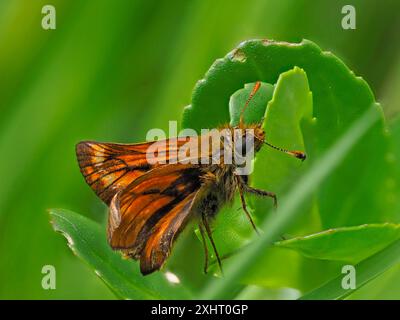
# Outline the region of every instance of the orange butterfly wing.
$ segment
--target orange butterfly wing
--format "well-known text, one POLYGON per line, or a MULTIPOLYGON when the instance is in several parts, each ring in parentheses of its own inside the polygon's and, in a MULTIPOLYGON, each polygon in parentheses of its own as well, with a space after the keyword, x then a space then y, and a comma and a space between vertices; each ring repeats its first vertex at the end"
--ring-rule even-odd
POLYGON ((140 260, 141 273, 146 274, 159 270, 169 255, 173 242, 191 216, 192 208, 201 185, 200 177, 202 173, 198 166, 191 165, 175 164, 156 168, 133 181, 128 187, 114 196, 110 205, 108 232, 109 243, 115 249, 122 249, 127 255, 140 260))
MULTIPOLYGON (((149 163, 147 154, 148 148, 152 146, 155 142, 142 143, 138 144, 125 144, 103 143, 88 141, 84 141, 77 144, 76 149, 77 157, 81 172, 88 184, 103 201, 108 205, 115 194, 122 190, 137 178, 152 169, 163 164, 156 164, 149 163)), ((170 158, 177 155, 179 147, 188 141, 189 138, 175 138, 166 140, 158 141, 156 143, 165 142, 157 147, 157 159, 164 160, 168 162, 170 158)))

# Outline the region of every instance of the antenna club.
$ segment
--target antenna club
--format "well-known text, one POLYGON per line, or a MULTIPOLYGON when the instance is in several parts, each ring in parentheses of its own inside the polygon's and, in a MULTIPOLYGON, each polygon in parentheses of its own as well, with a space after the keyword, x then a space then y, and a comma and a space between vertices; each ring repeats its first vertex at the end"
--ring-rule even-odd
POLYGON ((306 160, 306 156, 307 157, 305 153, 301 151, 293 150, 295 151, 290 150, 282 149, 284 148, 277 147, 265 141, 264 143, 270 147, 277 150, 285 153, 295 157, 301 160, 302 161, 306 160))
POLYGON ((288 152, 288 153, 301 160, 302 161, 306 160, 307 157, 306 154, 300 151, 292 151, 288 152))

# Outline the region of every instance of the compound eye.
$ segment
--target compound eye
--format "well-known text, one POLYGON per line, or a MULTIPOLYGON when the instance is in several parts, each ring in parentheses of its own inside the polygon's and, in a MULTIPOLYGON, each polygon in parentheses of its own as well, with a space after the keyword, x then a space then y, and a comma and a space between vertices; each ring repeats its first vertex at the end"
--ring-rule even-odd
POLYGON ((262 140, 265 139, 265 132, 264 131, 260 131, 260 133, 259 131, 257 135, 259 138, 260 139, 262 140))

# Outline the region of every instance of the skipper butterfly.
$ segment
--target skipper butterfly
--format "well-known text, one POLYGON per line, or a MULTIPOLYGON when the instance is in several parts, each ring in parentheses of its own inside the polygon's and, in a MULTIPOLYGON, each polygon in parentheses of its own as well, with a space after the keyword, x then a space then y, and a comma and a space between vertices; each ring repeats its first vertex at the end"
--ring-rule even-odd
POLYGON ((216 130, 232 133, 230 143, 226 144, 224 139, 211 142, 213 150, 217 149, 217 153, 208 148, 201 155, 202 160, 215 160, 216 153, 218 161, 197 161, 200 156, 184 152, 183 161, 174 161, 184 146, 197 150, 204 142, 212 139, 211 134, 197 137, 175 138, 166 139, 162 145, 160 141, 135 144, 102 143, 89 141, 83 141, 77 144, 76 153, 81 172, 88 184, 102 201, 109 207, 108 226, 107 232, 109 245, 114 249, 122 251, 123 255, 140 261, 140 270, 143 275, 149 274, 161 268, 170 254, 174 242, 182 229, 194 218, 198 223, 205 250, 205 272, 207 272, 208 256, 206 236, 210 239, 218 264, 222 271, 221 260, 214 242, 209 222, 224 204, 232 203, 236 190, 239 193, 243 209, 253 227, 257 231, 256 227, 247 208, 244 194, 249 193, 272 198, 276 207, 276 195, 272 192, 257 189, 249 186, 247 174, 238 174, 237 170, 240 166, 235 161, 227 162, 226 149, 235 149, 235 143, 238 138, 234 131, 241 131, 240 138, 245 139, 240 148, 247 150, 248 145, 247 138, 252 138, 252 147, 256 153, 265 144, 302 160, 306 158, 304 152, 287 150, 273 146, 265 140, 265 133, 262 128, 262 122, 254 124, 244 124, 243 115, 249 103, 260 87, 260 81, 254 87, 241 112, 239 124, 235 127, 227 125, 221 127, 216 130), (156 152, 149 154, 148 150, 156 145, 156 152))

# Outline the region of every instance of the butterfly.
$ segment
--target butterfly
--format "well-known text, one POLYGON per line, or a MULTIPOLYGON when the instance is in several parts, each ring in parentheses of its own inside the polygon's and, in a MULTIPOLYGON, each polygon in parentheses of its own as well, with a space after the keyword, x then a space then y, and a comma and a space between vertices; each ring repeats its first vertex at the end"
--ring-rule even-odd
MULTIPOLYGON (((245 193, 272 198, 276 207, 278 197, 272 192, 250 187, 247 174, 237 174, 238 164, 224 162, 224 151, 228 147, 219 140, 211 142, 212 146, 201 157, 216 158, 212 150, 218 150, 217 157, 219 161, 206 163, 186 160, 198 160, 199 155, 194 156, 186 152, 183 157, 185 161, 169 161, 176 159, 182 148, 187 145, 195 150, 206 141, 212 140, 211 133, 196 137, 177 137, 161 141, 132 144, 103 143, 90 141, 79 142, 76 146, 76 154, 81 172, 87 183, 109 208, 107 234, 108 241, 112 249, 121 251, 123 256, 140 261, 140 271, 144 276, 161 268, 169 257, 174 243, 180 233, 190 221, 195 220, 198 224, 205 251, 205 262, 204 271, 207 272, 208 262, 208 251, 206 243, 206 235, 209 239, 219 266, 222 272, 221 260, 212 236, 210 223, 223 205, 232 203, 236 192, 240 195, 243 210, 255 231, 258 232, 246 205, 245 193), (149 154, 148 150, 154 146, 158 143, 157 152, 149 154)), ((248 136, 252 138, 254 151, 258 152, 264 144, 302 160, 306 158, 305 153, 276 147, 266 141, 262 123, 244 124, 243 115, 249 103, 260 87, 260 82, 256 82, 241 112, 239 124, 235 127, 228 125, 220 126, 216 131, 241 132, 245 142, 241 145, 246 145, 248 136)), ((236 137, 233 133, 230 148, 235 142, 236 137)))

